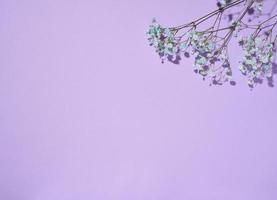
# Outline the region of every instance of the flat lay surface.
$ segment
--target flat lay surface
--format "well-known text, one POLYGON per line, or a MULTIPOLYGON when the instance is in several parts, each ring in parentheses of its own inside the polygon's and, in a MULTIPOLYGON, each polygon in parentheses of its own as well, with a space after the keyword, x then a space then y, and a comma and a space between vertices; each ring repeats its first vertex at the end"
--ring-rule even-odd
MULTIPOLYGON (((153 16, 165 25, 179 25, 196 18, 215 9, 215 1, 211 0, 161 0, 81 0, 77 1, 69 0, 0 0, 0 177, 0 199, 9 200, 188 200, 277 200, 277 194, 277 105, 277 87, 269 88, 267 84, 259 85, 251 92, 239 70, 233 72, 238 84, 211 87, 193 72, 193 59, 187 59, 176 65, 166 62, 162 65, 153 48, 148 46, 146 32, 153 16)), ((230 53, 232 64, 235 68, 240 54, 235 45, 230 53)))

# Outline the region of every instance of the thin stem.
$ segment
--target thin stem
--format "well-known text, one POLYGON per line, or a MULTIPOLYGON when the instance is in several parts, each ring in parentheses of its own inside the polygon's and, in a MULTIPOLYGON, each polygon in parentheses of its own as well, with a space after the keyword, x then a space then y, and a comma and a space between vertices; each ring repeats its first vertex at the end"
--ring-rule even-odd
POLYGON ((216 9, 218 10, 213 11, 208 14, 203 16, 196 20, 186 24, 180 26, 174 27, 170 28, 172 29, 176 29, 179 30, 193 25, 196 26, 206 20, 218 14, 219 13, 221 13, 230 8, 237 5, 242 3, 246 1, 247 0, 237 0, 233 2, 222 8, 216 9))

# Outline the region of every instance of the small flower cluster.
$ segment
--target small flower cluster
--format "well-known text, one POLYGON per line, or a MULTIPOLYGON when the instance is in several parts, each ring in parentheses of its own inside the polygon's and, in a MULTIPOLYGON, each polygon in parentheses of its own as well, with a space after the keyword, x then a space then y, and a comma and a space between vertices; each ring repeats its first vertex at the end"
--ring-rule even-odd
POLYGON ((149 44, 154 47, 161 58, 163 63, 165 58, 170 59, 168 60, 175 60, 177 55, 179 51, 178 42, 174 36, 174 33, 168 28, 164 28, 159 24, 157 22, 154 18, 147 33, 148 37, 149 44), (175 57, 174 59, 173 59, 174 55, 175 57))
POLYGON ((231 3, 231 0, 217 0, 217 6, 220 8, 224 7, 230 3, 231 3))
POLYGON ((215 51, 216 47, 216 43, 212 40, 207 35, 202 32, 196 32, 194 29, 187 34, 188 36, 188 38, 194 51, 197 51, 201 53, 207 52, 211 52, 215 51))
POLYGON ((240 64, 239 68, 243 75, 247 76, 248 82, 249 87, 254 87, 257 83, 261 82, 266 78, 270 79, 271 77, 272 79, 273 71, 272 66, 274 59, 274 55, 275 51, 273 42, 270 41, 267 36, 255 36, 251 35, 248 37, 244 37, 240 39, 239 43, 243 50, 244 51, 243 60, 240 64))
POLYGON ((210 84, 218 85, 222 85, 226 82, 228 82, 232 83, 232 72, 228 58, 227 58, 225 53, 223 53, 219 56, 208 53, 201 53, 197 52, 196 55, 194 68, 195 66, 195 72, 201 74, 203 77, 203 79, 208 79, 211 81, 210 84))
POLYGON ((203 79, 209 79, 211 82, 211 84, 215 84, 222 85, 223 83, 231 81, 232 77, 232 70, 231 70, 227 54, 227 51, 225 47, 221 50, 217 47, 217 43, 213 40, 214 38, 210 38, 211 35, 207 35, 202 32, 197 32, 193 30, 188 34, 191 48, 192 52, 195 56, 195 60, 194 64, 195 72, 203 76, 203 79))
POLYGON ((257 0, 256 0, 253 7, 254 11, 259 12, 257 13, 262 13, 263 9, 263 1, 257 0))

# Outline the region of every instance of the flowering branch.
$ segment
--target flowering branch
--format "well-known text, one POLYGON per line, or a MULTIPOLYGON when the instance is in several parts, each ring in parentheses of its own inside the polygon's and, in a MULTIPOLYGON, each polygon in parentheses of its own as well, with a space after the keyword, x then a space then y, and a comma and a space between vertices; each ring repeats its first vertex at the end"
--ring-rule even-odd
POLYGON ((273 63, 276 50, 277 35, 275 30, 277 26, 277 14, 274 14, 277 4, 276 0, 272 6, 272 9, 267 13, 263 13, 263 5, 270 0, 217 0, 218 9, 189 23, 174 27, 164 28, 154 19, 147 33, 149 37, 150 46, 154 46, 163 63, 166 59, 178 65, 183 56, 189 58, 192 54, 195 58, 194 65, 194 71, 202 76, 204 80, 209 80, 211 85, 221 85, 227 82, 235 84, 232 77, 233 73, 230 64, 228 52, 228 45, 232 38, 240 35, 239 44, 244 52, 242 60, 239 66, 239 70, 247 77, 248 85, 252 88, 265 79, 267 79, 270 85, 273 85, 274 63, 273 63), (203 30, 199 30, 201 24, 213 20, 207 28, 203 30), (232 8, 242 8, 241 11, 232 13, 232 8), (227 16, 228 21, 227 25, 221 20, 227 16), (247 31, 247 36, 242 36, 244 31, 247 31))

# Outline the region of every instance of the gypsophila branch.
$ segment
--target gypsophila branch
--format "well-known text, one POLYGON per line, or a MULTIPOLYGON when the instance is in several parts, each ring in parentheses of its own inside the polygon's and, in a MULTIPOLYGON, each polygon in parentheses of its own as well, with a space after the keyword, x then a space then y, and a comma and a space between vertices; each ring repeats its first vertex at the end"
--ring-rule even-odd
POLYGON ((276 5, 277 0, 267 14, 263 12, 264 1, 260 0, 217 0, 217 9, 189 23, 179 26, 164 28, 154 19, 147 33, 149 37, 148 39, 151 46, 154 46, 162 61, 168 60, 178 65, 183 56, 186 57, 194 56, 194 72, 200 74, 204 80, 209 80, 210 84, 221 85, 228 82, 234 85, 235 83, 232 76, 233 72, 230 64, 228 52, 228 45, 232 38, 239 38, 239 44, 244 52, 239 67, 240 72, 247 77, 248 85, 252 88, 265 79, 272 85, 274 71, 273 66, 274 57, 276 53, 276 33, 275 28, 277 24, 277 14, 273 15, 276 5), (224 16, 228 16, 228 25, 221 22, 224 16), (241 11, 231 13, 230 10, 242 7, 241 11), (199 25, 207 24, 208 28, 200 30, 199 25), (261 18, 266 15, 268 18, 261 20, 261 18), (243 32, 247 32, 247 36, 243 36, 243 32))

